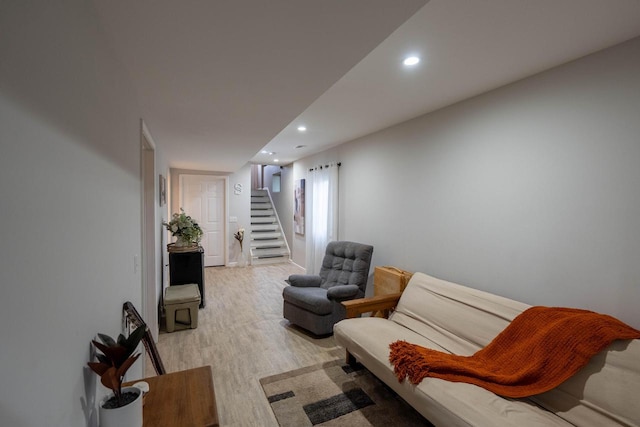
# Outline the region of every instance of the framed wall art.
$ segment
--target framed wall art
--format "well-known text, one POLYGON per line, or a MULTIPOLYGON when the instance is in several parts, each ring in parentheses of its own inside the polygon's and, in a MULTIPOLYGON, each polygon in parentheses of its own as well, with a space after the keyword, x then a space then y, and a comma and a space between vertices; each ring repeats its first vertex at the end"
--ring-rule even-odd
POLYGON ((166 203, 166 196, 167 190, 166 185, 166 179, 161 173, 159 176, 159 203, 160 207, 164 206, 166 203))
POLYGON ((296 234, 303 235, 305 234, 305 179, 300 179, 295 181, 294 192, 294 231, 296 234))

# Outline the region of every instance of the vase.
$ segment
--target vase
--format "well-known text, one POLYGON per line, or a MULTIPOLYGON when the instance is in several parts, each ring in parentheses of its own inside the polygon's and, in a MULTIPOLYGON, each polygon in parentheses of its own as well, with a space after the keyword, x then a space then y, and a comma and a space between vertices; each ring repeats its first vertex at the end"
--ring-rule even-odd
POLYGON ((108 400, 114 396, 112 392, 99 403, 99 423, 100 427, 121 427, 125 426, 138 427, 142 427, 143 423, 143 406, 142 391, 136 387, 122 387, 122 393, 131 392, 139 394, 134 401, 122 407, 110 409, 102 407, 108 400))
POLYGON ((191 245, 191 242, 185 239, 181 236, 178 236, 176 241, 175 244, 176 247, 186 247, 191 245))
POLYGON ((244 253, 242 252, 241 251, 238 257, 237 265, 240 267, 244 267, 247 265, 247 261, 244 253))

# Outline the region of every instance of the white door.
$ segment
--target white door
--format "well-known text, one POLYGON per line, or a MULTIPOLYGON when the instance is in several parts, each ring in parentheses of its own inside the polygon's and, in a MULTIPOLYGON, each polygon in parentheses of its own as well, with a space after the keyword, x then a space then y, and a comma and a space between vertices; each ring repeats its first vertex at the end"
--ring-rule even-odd
POLYGON ((203 230, 203 235, 201 245, 204 249, 204 261, 205 267, 225 265, 225 256, 224 247, 225 231, 224 227, 225 221, 224 215, 225 209, 225 178, 207 175, 180 175, 180 206, 185 210, 186 214, 194 218, 203 230))

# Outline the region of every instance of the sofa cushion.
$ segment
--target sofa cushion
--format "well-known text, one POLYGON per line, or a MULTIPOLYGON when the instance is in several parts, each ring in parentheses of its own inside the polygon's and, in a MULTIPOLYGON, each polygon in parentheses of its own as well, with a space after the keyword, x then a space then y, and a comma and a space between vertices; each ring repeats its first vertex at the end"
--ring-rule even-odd
POLYGON ((389 353, 389 344, 400 339, 444 352, 447 347, 457 346, 456 340, 449 341, 436 330, 423 329, 419 334, 394 322, 379 318, 358 318, 344 320, 334 325, 334 337, 337 343, 348 350, 375 375, 387 384, 426 418, 436 425, 449 426, 484 426, 488 427, 505 426, 519 427, 524 426, 570 426, 571 424, 525 399, 505 399, 474 385, 463 383, 450 382, 435 378, 426 378, 417 387, 408 381, 400 383, 393 373, 393 368, 388 361, 389 353))
POLYGON ((488 344, 519 314, 531 306, 516 301, 435 278, 422 273, 414 273, 394 313, 390 319, 420 334, 424 328, 437 341, 447 342, 449 352, 464 355, 471 355, 488 344))
POLYGON ((557 413, 564 418, 579 426, 605 426, 609 425, 640 426, 640 406, 637 402, 640 389, 640 340, 617 340, 604 351, 593 357, 588 365, 572 377, 551 391, 530 398, 542 406, 557 413))

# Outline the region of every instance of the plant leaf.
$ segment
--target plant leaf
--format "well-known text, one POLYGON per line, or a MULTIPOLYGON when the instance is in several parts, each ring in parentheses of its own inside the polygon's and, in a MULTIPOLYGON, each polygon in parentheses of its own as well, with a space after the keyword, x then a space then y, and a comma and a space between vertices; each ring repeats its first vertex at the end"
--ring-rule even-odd
POLYGON ((110 347, 106 345, 95 340, 92 340, 92 342, 96 348, 97 348, 104 353, 108 352, 110 347))
POLYGON ((125 346, 126 340, 125 336, 123 334, 119 334, 117 341, 117 344, 120 345, 125 346))
POLYGON ((88 362, 88 365, 97 375, 102 376, 111 366, 107 364, 95 362, 88 362))
POLYGON ((117 375, 121 378, 124 377, 124 376, 127 371, 131 366, 138 358, 140 355, 139 353, 135 355, 130 357, 119 367, 117 371, 117 375))
POLYGON ((146 331, 145 325, 140 325, 136 330, 131 333, 126 341, 125 346, 130 352, 130 354, 133 353, 142 339, 146 331))
POLYGON ((96 341, 93 341, 94 345, 108 358, 111 364, 117 367, 121 365, 132 352, 126 348, 120 345, 117 345, 113 347, 109 347, 96 341))
POLYGON ((96 353, 96 357, 98 360, 100 362, 109 366, 111 365, 111 361, 109 358, 102 354, 96 353))
POLYGON ((116 396, 119 396, 120 392, 120 387, 121 383, 120 379, 117 375, 117 370, 113 367, 109 367, 101 377, 101 382, 105 387, 109 388, 113 391, 116 396))
POLYGON ((109 336, 104 334, 98 333, 98 336, 102 342, 103 343, 108 346, 113 346, 116 344, 114 340, 109 336))

